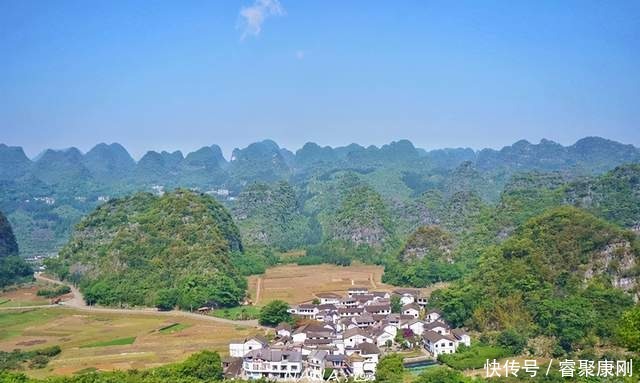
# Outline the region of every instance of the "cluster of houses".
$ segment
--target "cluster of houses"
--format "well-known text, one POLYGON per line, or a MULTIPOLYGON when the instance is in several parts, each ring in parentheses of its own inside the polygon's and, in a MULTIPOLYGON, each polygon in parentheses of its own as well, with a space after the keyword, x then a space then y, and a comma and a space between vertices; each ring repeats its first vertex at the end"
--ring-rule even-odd
POLYGON ((223 364, 226 376, 230 378, 281 380, 295 380, 304 378, 310 380, 350 378, 373 378, 381 354, 397 346, 420 345, 426 354, 434 358, 443 353, 454 353, 461 344, 470 346, 470 338, 462 329, 451 329, 438 310, 426 309, 427 299, 418 289, 400 289, 390 292, 369 291, 361 287, 352 287, 345 297, 334 293, 318 293, 313 303, 300 304, 290 308, 289 312, 298 318, 300 325, 294 328, 285 323, 278 325, 274 339, 270 341, 260 335, 233 342, 229 346, 229 357, 225 359, 223 364), (402 306, 401 313, 392 313, 392 295, 397 295, 402 306))

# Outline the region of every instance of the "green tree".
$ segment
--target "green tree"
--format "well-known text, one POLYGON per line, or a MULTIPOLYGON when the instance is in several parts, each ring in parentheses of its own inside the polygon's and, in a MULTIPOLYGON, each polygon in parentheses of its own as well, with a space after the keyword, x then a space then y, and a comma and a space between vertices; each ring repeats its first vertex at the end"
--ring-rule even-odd
POLYGON ((501 332, 497 339, 498 344, 508 348, 516 355, 520 354, 523 350, 527 343, 527 338, 520 333, 514 329, 509 329, 501 332))
POLYGON ((155 305, 159 310, 163 311, 167 311, 171 310, 175 307, 177 303, 178 297, 177 293, 175 289, 159 289, 157 295, 155 305))
POLYGON ((261 310, 259 316, 259 323, 262 325, 271 326, 275 326, 283 322, 290 322, 292 318, 289 312, 288 313, 289 306, 286 302, 279 300, 275 300, 270 302, 265 306, 261 310))
POLYGON ((616 333, 620 343, 632 351, 640 351, 640 306, 635 306, 635 307, 625 312, 622 316, 617 328, 616 333))
POLYGON ((400 297, 397 295, 392 295, 391 300, 391 309, 392 313, 400 313, 402 309, 402 303, 400 297))
POLYGON ((404 367, 403 363, 403 359, 400 355, 396 354, 392 354, 386 356, 381 359, 377 367, 376 374, 376 382, 381 383, 399 383, 403 382, 404 367))
POLYGON ((445 367, 438 367, 436 368, 428 369, 419 376, 413 383, 466 383, 472 381, 468 378, 467 378, 459 372, 445 367))
POLYGON ((204 351, 192 355, 177 367, 178 373, 184 377, 196 378, 205 381, 221 380, 223 376, 221 361, 219 354, 217 352, 205 351, 204 351))

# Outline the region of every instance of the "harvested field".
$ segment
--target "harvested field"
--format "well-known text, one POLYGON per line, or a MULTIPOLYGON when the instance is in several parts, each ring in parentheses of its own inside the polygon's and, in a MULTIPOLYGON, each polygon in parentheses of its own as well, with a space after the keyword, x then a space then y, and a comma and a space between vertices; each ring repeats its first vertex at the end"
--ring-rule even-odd
POLYGON ((40 370, 25 371, 30 375, 40 377, 51 375, 70 374, 85 369, 107 370, 136 368, 143 369, 183 360, 191 353, 206 349, 227 353, 229 340, 245 337, 262 331, 255 328, 238 326, 193 318, 181 318, 178 326, 174 320, 163 316, 101 313, 90 313, 61 308, 40 309, 0 312, 0 350, 9 351, 18 348, 26 350, 58 345, 62 348, 62 353, 51 361, 47 368, 40 370), (160 331, 172 325, 171 331, 160 331), (123 339, 131 340, 134 337, 133 342, 124 342, 123 339), (97 347, 83 347, 91 344, 97 347))
MULTIPOLYGON (((274 299, 280 299, 292 304, 304 302, 312 300, 316 293, 325 292, 345 293, 352 286, 363 286, 372 290, 389 291, 393 290, 394 286, 384 284, 380 281, 383 273, 383 267, 373 265, 353 264, 347 267, 323 264, 306 266, 292 265, 279 266, 268 269, 264 275, 253 276, 249 277, 249 293, 255 305, 263 305, 274 299)), ((422 290, 429 292, 434 288, 422 290)))

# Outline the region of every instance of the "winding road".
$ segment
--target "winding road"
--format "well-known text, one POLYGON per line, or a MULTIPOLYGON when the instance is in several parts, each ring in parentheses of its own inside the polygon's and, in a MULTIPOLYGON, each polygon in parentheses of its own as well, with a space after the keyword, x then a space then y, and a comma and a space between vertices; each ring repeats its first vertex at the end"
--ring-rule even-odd
POLYGON ((97 306, 88 306, 85 302, 81 292, 74 286, 58 280, 47 277, 39 273, 34 273, 36 280, 59 285, 64 285, 70 287, 72 298, 64 301, 57 305, 28 306, 0 308, 0 310, 6 310, 32 308, 42 309, 56 307, 66 307, 78 310, 85 311, 131 315, 150 315, 174 317, 185 317, 194 319, 210 321, 234 325, 263 328, 259 324, 257 320, 233 320, 215 317, 207 315, 177 310, 167 311, 160 311, 154 308, 130 309, 101 307, 97 306))

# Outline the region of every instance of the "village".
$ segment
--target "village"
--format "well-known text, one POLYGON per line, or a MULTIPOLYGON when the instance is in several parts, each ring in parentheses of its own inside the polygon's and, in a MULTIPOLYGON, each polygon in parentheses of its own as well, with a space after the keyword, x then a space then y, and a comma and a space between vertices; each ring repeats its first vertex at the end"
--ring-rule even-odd
POLYGON ((470 346, 470 336, 463 329, 452 329, 443 318, 441 311, 425 308, 429 299, 416 289, 397 289, 392 292, 371 291, 363 287, 351 287, 345 296, 334 293, 317 293, 314 301, 290 307, 289 311, 299 324, 294 328, 288 323, 282 323, 275 328, 275 333, 270 340, 262 336, 255 336, 229 343, 229 355, 222 363, 227 378, 278 380, 285 381, 305 379, 312 381, 346 379, 373 380, 378 363, 385 354, 408 348, 419 349, 423 359, 435 360, 441 354, 454 353, 460 345, 470 346), (399 313, 391 311, 394 305, 401 308, 399 313))

